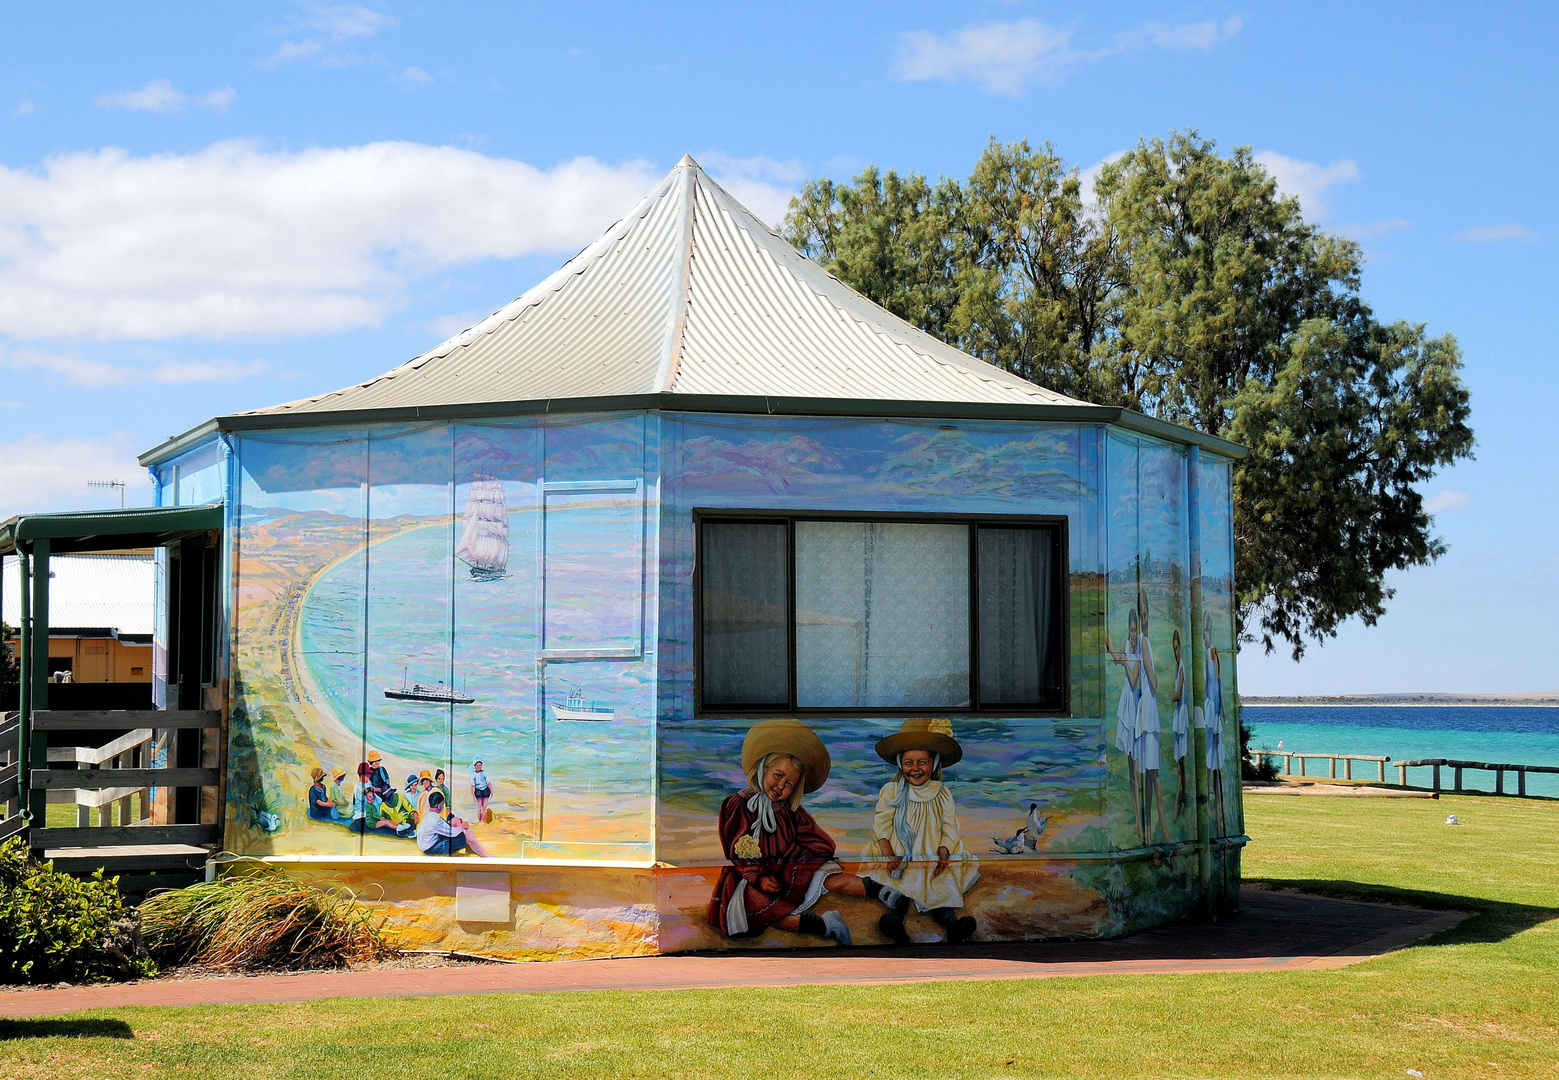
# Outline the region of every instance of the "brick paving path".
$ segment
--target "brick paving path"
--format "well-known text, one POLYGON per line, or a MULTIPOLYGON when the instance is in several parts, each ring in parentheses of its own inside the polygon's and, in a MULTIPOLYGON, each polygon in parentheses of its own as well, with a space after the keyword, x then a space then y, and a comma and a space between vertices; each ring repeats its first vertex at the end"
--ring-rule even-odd
POLYGON ((387 997, 493 993, 864 984, 1122 974, 1273 971, 1342 967, 1394 950, 1458 924, 1467 914, 1351 902, 1246 888, 1238 914, 1216 924, 1172 926, 1111 941, 915 947, 907 949, 765 951, 515 964, 475 964, 436 968, 322 972, 188 980, 152 980, 127 984, 17 990, 0 993, 0 1016, 21 1017, 120 1007, 292 1002, 338 997, 387 997))

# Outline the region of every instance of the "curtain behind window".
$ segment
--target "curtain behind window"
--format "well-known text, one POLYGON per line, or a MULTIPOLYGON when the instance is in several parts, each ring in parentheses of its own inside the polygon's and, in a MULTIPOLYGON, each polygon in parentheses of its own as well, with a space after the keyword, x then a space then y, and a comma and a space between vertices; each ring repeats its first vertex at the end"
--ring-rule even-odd
POLYGON ((706 523, 702 525, 701 566, 703 704, 710 706, 788 706, 789 651, 787 622, 788 532, 786 523, 706 523))
POLYGON ((967 525, 799 521, 795 524, 797 705, 801 707, 957 707, 970 705, 969 578, 969 534, 967 525))
POLYGON ((979 682, 981 706, 1043 703, 1052 699, 1052 603, 1051 588, 1054 539, 1052 531, 1032 528, 983 527, 978 530, 977 551, 978 578, 979 682))

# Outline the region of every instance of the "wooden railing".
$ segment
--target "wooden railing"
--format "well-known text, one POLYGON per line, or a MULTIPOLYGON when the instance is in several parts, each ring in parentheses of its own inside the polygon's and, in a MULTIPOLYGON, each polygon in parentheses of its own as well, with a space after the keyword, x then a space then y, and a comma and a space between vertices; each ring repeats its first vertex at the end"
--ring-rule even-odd
POLYGON ((1337 762, 1344 762, 1344 779, 1353 780, 1353 761, 1373 762, 1377 767, 1378 781, 1384 783, 1386 779, 1385 766, 1391 760, 1389 756, 1359 755, 1298 752, 1283 750, 1258 749, 1249 751, 1258 762, 1265 757, 1281 757, 1285 758, 1284 775, 1294 775, 1292 766, 1295 759, 1299 760, 1300 768, 1299 776, 1307 776, 1306 765, 1307 760, 1325 760, 1329 762, 1329 778, 1337 779, 1337 762))
POLYGON ((1495 785, 1493 793, 1499 795, 1505 794, 1505 772, 1516 772, 1518 786, 1517 795, 1526 797, 1526 777, 1528 773, 1559 774, 1559 767, 1477 762, 1451 759, 1435 758, 1403 761, 1395 763, 1400 772, 1400 784, 1406 786, 1406 770, 1411 767, 1432 767, 1432 789, 1437 792, 1441 791, 1441 767, 1453 768, 1453 792, 1463 792, 1463 769, 1491 771, 1495 772, 1495 785))
POLYGON ((1323 760, 1329 762, 1329 779, 1337 779, 1337 762, 1344 762, 1344 779, 1353 780, 1353 761, 1374 762, 1377 772, 1376 783, 1386 783, 1386 767, 1389 763, 1399 770, 1398 784, 1406 788, 1408 768, 1428 767, 1433 769, 1430 790, 1463 792, 1463 769, 1491 771, 1495 774, 1493 794, 1505 795, 1505 773, 1512 772, 1517 775, 1517 790, 1514 794, 1525 797, 1527 793, 1527 773, 1559 774, 1559 766, 1545 766, 1480 762, 1438 758, 1394 761, 1388 756, 1337 754, 1289 751, 1282 749, 1251 749, 1250 754, 1257 763, 1266 758, 1284 757, 1284 775, 1307 777, 1306 761, 1323 760), (1447 790, 1441 786, 1441 767, 1454 769, 1453 787, 1447 790), (1299 763, 1299 774, 1293 773, 1293 762, 1297 759, 1299 763))
POLYGON ((32 822, 28 839, 33 848, 89 848, 155 844, 209 845, 220 841, 220 825, 187 823, 150 826, 150 789, 209 787, 220 783, 220 771, 215 768, 152 767, 150 750, 155 730, 219 729, 222 715, 216 710, 107 710, 85 711, 39 710, 32 715, 32 729, 38 738, 52 732, 130 731, 99 746, 51 747, 46 754, 50 768, 31 768, 26 782, 30 791, 48 793, 49 801, 73 802, 78 806, 77 826, 48 827, 42 822, 32 822), (140 813, 132 818, 132 798, 141 794, 140 813), (91 809, 100 811, 97 827, 91 827, 91 809), (119 808, 119 823, 111 821, 115 807, 119 808))

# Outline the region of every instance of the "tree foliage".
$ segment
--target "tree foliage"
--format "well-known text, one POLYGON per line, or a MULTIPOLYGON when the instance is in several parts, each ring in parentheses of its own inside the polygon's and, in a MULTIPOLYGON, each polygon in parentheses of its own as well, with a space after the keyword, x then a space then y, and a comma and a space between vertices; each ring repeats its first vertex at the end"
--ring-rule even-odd
POLYGON ((1252 452, 1235 466, 1236 572, 1242 633, 1271 649, 1281 639, 1299 656, 1308 639, 1326 638, 1351 616, 1373 625, 1392 595, 1386 572, 1429 563, 1443 552, 1416 485, 1473 450, 1469 401, 1453 336, 1429 337, 1423 324, 1379 322, 1359 294, 1362 255, 1356 243, 1312 226, 1245 147, 1225 156, 1194 132, 1147 140, 1099 170, 1090 191, 1049 145, 990 143, 965 182, 866 169, 850 183, 813 179, 793 201, 783 228, 789 240, 851 286, 918 327, 1018 376, 1088 401, 1124 406, 1245 444, 1252 452))

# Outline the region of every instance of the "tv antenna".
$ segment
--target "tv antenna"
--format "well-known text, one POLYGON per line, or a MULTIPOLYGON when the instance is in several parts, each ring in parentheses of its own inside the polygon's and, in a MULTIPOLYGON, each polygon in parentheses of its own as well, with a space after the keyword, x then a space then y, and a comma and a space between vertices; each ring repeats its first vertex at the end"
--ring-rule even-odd
POLYGON ((121 504, 121 509, 125 509, 125 499, 126 483, 118 479, 110 480, 96 480, 87 482, 88 487, 96 488, 117 489, 119 493, 121 504))

